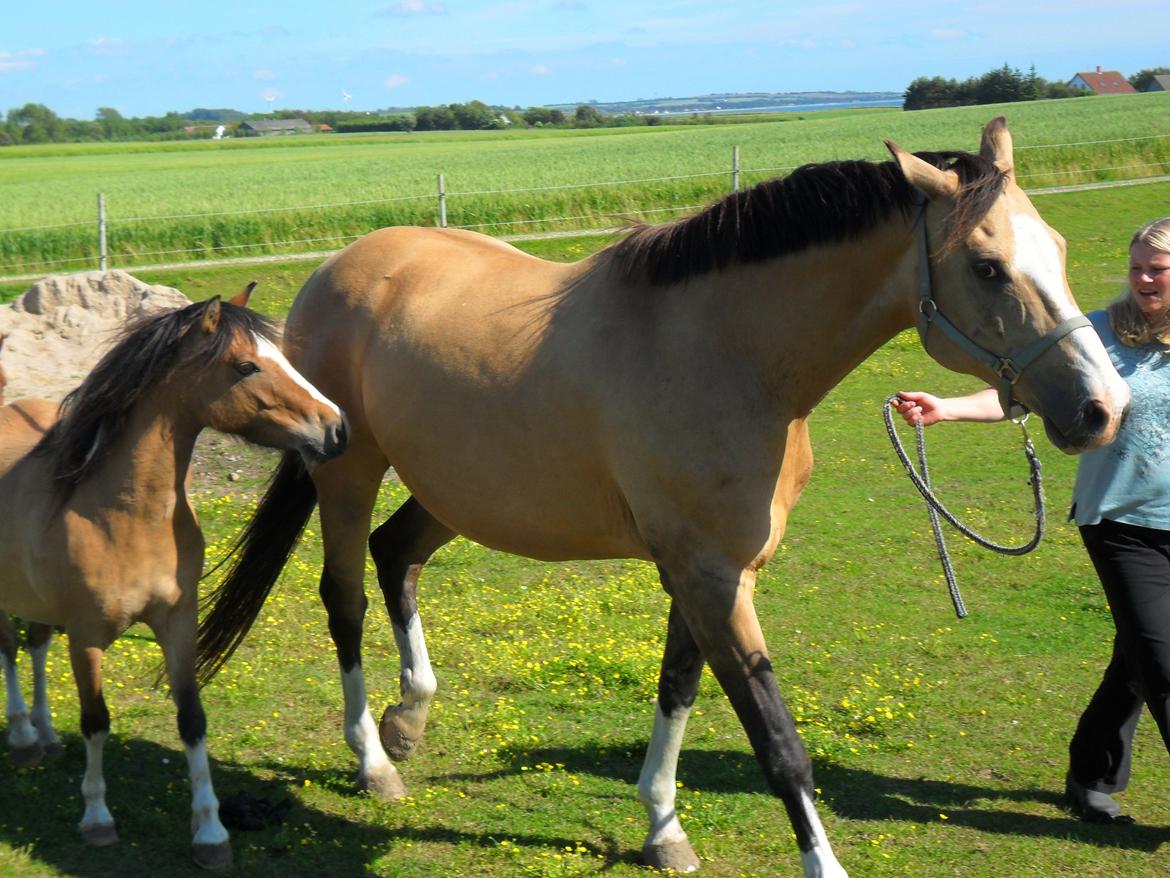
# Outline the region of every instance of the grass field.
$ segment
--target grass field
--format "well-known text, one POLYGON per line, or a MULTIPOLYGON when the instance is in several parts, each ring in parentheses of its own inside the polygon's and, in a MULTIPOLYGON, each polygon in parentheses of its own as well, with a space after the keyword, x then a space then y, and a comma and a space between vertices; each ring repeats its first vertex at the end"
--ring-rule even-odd
POLYGON ((0 184, 7 195, 0 207, 0 276, 97 265, 96 199, 99 191, 106 196, 111 267, 146 265, 204 258, 336 249, 369 229, 398 224, 436 224, 438 215, 437 175, 446 177, 448 222, 500 234, 619 226, 634 220, 665 220, 730 191, 732 148, 740 147, 743 187, 803 164, 838 159, 886 159, 886 137, 912 150, 976 149, 980 128, 994 113, 1006 113, 1015 136, 1022 184, 1029 188, 1170 174, 1170 138, 1162 121, 1170 109, 1170 95, 1159 93, 1104 99, 1076 99, 907 113, 892 109, 777 114, 772 120, 732 124, 562 131, 448 132, 120 145, 54 145, 0 149, 0 184))
MULTIPOLYGON (((1049 534, 1039 551, 1019 560, 990 555, 954 538, 950 541, 971 617, 958 622, 951 611, 922 507, 888 447, 880 414, 883 399, 898 389, 971 390, 979 384, 935 367, 907 331, 876 352, 823 401, 810 421, 818 469, 790 521, 789 536, 760 579, 757 604, 781 686, 814 759, 823 816, 837 855, 854 878, 1019 875, 1160 878, 1170 872, 1170 765, 1149 719, 1140 728, 1133 787, 1121 800, 1139 822, 1128 829, 1082 826, 1059 807, 1068 735, 1107 658, 1112 624, 1074 529, 1063 520, 1075 463, 1038 439, 1049 506, 1049 534)), ((423 576, 419 604, 440 686, 424 748, 401 768, 412 798, 390 807, 350 793, 353 761, 342 740, 338 675, 316 590, 321 547, 314 523, 259 624, 228 667, 205 692, 216 787, 222 799, 240 790, 293 805, 283 825, 235 834, 236 874, 250 876, 404 876, 645 875, 636 860, 646 824, 633 787, 649 732, 667 605, 649 564, 621 561, 547 565, 496 553, 461 539, 440 551, 423 576)), ((59 645, 52 658, 53 706, 68 748, 64 763, 19 773, 0 759, 0 875, 22 877, 196 874, 189 862, 189 793, 171 705, 150 683, 158 653, 147 631, 136 627, 110 651, 106 692, 115 723, 106 761, 109 797, 123 841, 113 849, 85 850, 76 836, 83 755, 67 658, 59 645)), ((801 870, 782 805, 767 794, 739 724, 707 673, 680 760, 679 810, 708 876, 797 876, 801 870)), ((1016 426, 946 425, 929 434, 932 477, 949 505, 1000 542, 1030 533, 1026 467, 1016 426)), ((1170 183, 1037 197, 1037 208, 1070 241, 1069 275, 1083 308, 1098 307, 1123 288, 1127 239, 1137 224, 1170 212, 1170 183)), ((231 444, 201 472, 195 495, 214 558, 248 515, 267 456, 231 444)), ((257 307, 281 315, 312 265, 162 270, 141 275, 201 298, 258 278, 257 307)), ((376 713, 397 694, 397 655, 385 613, 372 588, 364 662, 376 713)), ((526 243, 551 258, 578 258, 596 240, 526 243)), ((378 511, 383 516, 404 498, 401 486, 388 481, 378 511)))

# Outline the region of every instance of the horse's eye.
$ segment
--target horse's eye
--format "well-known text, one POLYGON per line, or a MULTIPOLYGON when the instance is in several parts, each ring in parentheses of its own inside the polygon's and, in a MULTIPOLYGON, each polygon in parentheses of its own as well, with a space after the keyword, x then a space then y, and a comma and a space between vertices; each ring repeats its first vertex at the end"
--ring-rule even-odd
POLYGON ((973 271, 978 278, 982 280, 993 280, 1001 276, 1001 271, 999 266, 994 261, 981 261, 973 263, 972 267, 973 271))
POLYGON ((235 368, 238 373, 243 376, 248 376, 260 371, 260 368, 255 363, 248 361, 243 361, 236 364, 235 368))

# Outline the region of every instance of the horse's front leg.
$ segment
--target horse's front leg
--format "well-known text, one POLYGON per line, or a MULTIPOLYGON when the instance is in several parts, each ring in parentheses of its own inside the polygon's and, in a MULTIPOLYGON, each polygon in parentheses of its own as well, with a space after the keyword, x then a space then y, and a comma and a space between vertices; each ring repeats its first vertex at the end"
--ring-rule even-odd
POLYGON ((400 657, 400 702, 385 709, 379 727, 381 742, 393 759, 402 760, 410 757, 422 739, 430 704, 436 690, 437 682, 430 664, 416 598, 418 579, 424 564, 436 550, 454 537, 455 533, 436 520, 412 496, 370 536, 369 545, 390 617, 400 657))
POLYGON ((360 762, 356 787, 385 802, 405 798, 406 789, 396 768, 387 756, 368 708, 368 699, 361 658, 361 646, 364 618, 368 603, 364 590, 366 543, 372 511, 386 463, 366 459, 354 442, 345 455, 318 468, 313 475, 317 489, 325 558, 320 581, 320 595, 328 616, 328 626, 338 656, 344 700, 345 740, 360 762))
POLYGON ((70 631, 68 639, 71 664, 79 696, 81 732, 85 741, 86 755, 86 767, 82 782, 84 811, 79 828, 83 841, 90 846, 106 846, 118 841, 114 820, 106 804, 106 787, 103 770, 103 751, 110 727, 109 713, 103 697, 101 671, 104 649, 96 645, 88 644, 79 632, 70 631))
POLYGON ((703 666, 702 656, 676 604, 672 603, 658 687, 658 695, 653 730, 638 784, 639 796, 647 811, 650 826, 642 851, 643 861, 652 868, 690 873, 700 866, 679 820, 675 808, 676 784, 676 767, 685 729, 697 691, 703 666))
POLYGON ((192 855, 196 864, 203 868, 213 870, 226 868, 232 864, 232 850, 229 836, 219 817, 219 804, 213 786, 206 743, 207 722, 196 681, 195 668, 196 611, 193 586, 181 603, 172 609, 162 625, 151 624, 163 652, 172 698, 176 706, 178 731, 184 746, 188 767, 192 801, 192 855))
POLYGON ((44 756, 44 750, 22 694, 19 681, 17 661, 19 646, 15 627, 6 613, 0 612, 0 661, 2 661, 6 687, 6 714, 8 725, 8 742, 10 759, 17 768, 26 768, 39 764, 44 756))
POLYGON ((741 721, 771 790, 784 802, 801 854, 806 878, 848 878, 834 855, 814 805, 814 791, 811 762, 778 689, 753 604, 755 572, 721 569, 718 564, 702 563, 675 570, 665 569, 663 579, 704 659, 708 662, 741 721))
POLYGON ((44 749, 44 757, 46 761, 55 761, 63 756, 64 750, 59 737, 53 726, 50 706, 48 700, 46 666, 48 652, 52 641, 53 629, 50 625, 38 623, 30 623, 28 627, 28 649, 32 660, 33 670, 33 706, 31 714, 31 721, 36 729, 39 741, 44 749))

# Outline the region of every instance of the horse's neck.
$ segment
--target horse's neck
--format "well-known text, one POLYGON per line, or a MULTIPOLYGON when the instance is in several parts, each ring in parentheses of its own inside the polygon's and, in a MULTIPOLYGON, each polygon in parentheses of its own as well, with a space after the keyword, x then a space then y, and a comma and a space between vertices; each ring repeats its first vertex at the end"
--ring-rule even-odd
POLYGON ((763 382, 772 386, 774 396, 784 399, 795 415, 804 416, 855 367, 894 335, 913 324, 916 295, 917 271, 909 227, 899 219, 854 241, 811 248, 807 251, 756 264, 728 269, 727 286, 742 301, 722 310, 726 329, 744 340, 740 346, 752 357, 763 382))
POLYGON ((88 487, 92 499, 109 508, 120 508, 135 515, 153 519, 168 518, 174 510, 186 508, 186 484, 195 443, 199 430, 176 419, 163 411, 153 410, 141 405, 130 416, 130 420, 123 434, 111 448, 101 466, 81 487, 88 487))

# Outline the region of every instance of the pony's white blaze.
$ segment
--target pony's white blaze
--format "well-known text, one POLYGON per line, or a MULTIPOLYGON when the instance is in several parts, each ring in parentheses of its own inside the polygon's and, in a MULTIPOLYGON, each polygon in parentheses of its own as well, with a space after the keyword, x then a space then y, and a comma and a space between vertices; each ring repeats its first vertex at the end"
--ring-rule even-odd
POLYGON ((289 375, 292 379, 315 399, 330 408, 336 415, 340 416, 340 409, 297 371, 287 359, 279 348, 269 340, 258 335, 254 335, 255 342, 258 354, 262 357, 272 361, 289 375))
POLYGON ((1050 233, 1038 219, 1026 214, 1013 214, 1011 220, 1015 244, 1014 268, 1020 273, 1031 279, 1041 296, 1053 307, 1055 315, 1062 321, 1080 313, 1065 292, 1066 286, 1059 250, 1050 233))

